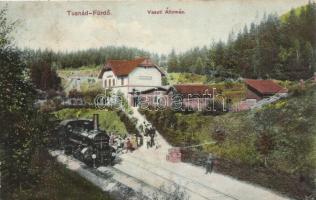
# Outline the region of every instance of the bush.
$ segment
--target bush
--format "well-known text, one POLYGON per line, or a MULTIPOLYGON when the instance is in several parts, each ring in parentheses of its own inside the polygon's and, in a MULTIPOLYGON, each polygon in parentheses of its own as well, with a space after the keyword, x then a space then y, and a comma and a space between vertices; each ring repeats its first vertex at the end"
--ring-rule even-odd
POLYGON ((86 108, 67 108, 54 112, 54 114, 57 118, 61 120, 75 118, 85 118, 92 119, 94 113, 100 114, 99 118, 100 128, 110 132, 113 132, 117 134, 122 135, 127 133, 127 127, 124 123, 120 118, 119 114, 116 111, 108 110, 88 109, 86 108))
POLYGON ((83 98, 83 96, 82 92, 77 91, 76 89, 73 89, 69 91, 68 97, 71 98, 83 98))
POLYGON ((123 111, 119 110, 117 111, 116 111, 122 123, 123 121, 124 125, 125 123, 126 129, 129 134, 140 135, 140 134, 136 127, 137 121, 137 119, 136 118, 130 119, 123 111))

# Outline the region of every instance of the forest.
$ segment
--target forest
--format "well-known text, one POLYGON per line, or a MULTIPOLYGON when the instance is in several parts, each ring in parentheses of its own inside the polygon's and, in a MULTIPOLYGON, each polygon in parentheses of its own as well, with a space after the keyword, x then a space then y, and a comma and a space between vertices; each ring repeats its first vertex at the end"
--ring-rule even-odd
POLYGON ((248 78, 273 78, 283 80, 290 80, 305 79, 311 77, 316 68, 315 52, 316 48, 316 4, 310 2, 308 5, 292 10, 280 17, 274 14, 264 16, 259 24, 252 23, 249 27, 245 26, 243 30, 236 34, 232 32, 229 36, 226 42, 221 41, 214 43, 209 47, 195 48, 181 54, 176 54, 173 50, 168 57, 168 72, 190 72, 198 74, 206 74, 212 76, 228 77, 233 78, 237 76, 248 78))
POLYGON ((157 54, 152 54, 149 52, 135 48, 132 48, 124 46, 117 47, 115 46, 108 46, 104 47, 90 49, 70 52, 56 52, 52 50, 48 49, 43 49, 45 50, 39 49, 35 50, 31 49, 24 49, 23 52, 26 58, 28 65, 30 66, 35 63, 41 64, 46 63, 50 65, 55 69, 74 68, 78 68, 84 66, 95 66, 103 64, 109 59, 133 59, 137 56, 152 57, 156 58, 156 62, 159 57, 157 54))
POLYGON ((214 77, 220 77, 224 79, 241 77, 248 78, 271 78, 283 80, 297 80, 310 78, 316 69, 316 3, 309 2, 307 5, 290 11, 281 16, 273 14, 265 15, 260 23, 252 23, 249 27, 245 25, 242 31, 235 33, 231 32, 226 42, 220 41, 201 47, 196 47, 182 53, 178 53, 173 50, 167 55, 160 55, 135 48, 110 46, 85 50, 70 52, 55 52, 51 50, 35 50, 25 49, 24 52, 30 66, 39 65, 43 62, 49 64, 53 68, 78 68, 84 66, 96 66, 104 64, 109 59, 132 59, 138 56, 142 56, 151 57, 157 64, 171 72, 188 72, 198 74, 206 74, 210 79, 214 77))

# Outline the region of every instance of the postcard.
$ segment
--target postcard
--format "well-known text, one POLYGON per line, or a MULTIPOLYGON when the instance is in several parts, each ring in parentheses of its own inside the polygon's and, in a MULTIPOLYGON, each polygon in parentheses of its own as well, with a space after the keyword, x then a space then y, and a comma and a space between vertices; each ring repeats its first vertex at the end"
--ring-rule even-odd
POLYGON ((123 1, 0 1, 0 199, 9 200, 213 200, 316 200, 316 2, 312 0, 200 0, 123 1))

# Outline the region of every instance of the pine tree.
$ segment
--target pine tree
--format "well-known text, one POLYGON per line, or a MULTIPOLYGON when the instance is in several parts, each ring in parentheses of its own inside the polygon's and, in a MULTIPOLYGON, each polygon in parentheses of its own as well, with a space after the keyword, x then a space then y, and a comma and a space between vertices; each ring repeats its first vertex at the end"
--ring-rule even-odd
POLYGON ((167 63, 168 67, 168 72, 178 72, 178 59, 174 49, 173 49, 170 54, 169 54, 167 63))
POLYGON ((204 74, 205 70, 204 69, 204 65, 201 57, 198 57, 197 61, 196 59, 195 68, 195 73, 198 74, 204 74))

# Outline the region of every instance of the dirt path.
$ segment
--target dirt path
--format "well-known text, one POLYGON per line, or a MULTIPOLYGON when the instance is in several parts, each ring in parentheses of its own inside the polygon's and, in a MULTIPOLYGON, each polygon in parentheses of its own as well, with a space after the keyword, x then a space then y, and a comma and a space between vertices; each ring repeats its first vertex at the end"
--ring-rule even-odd
MULTIPOLYGON (((132 153, 125 154, 121 156, 123 161, 114 167, 128 174, 132 174, 139 179, 152 186, 157 187, 164 185, 169 185, 175 183, 183 187, 191 197, 191 199, 207 199, 224 200, 228 199, 249 200, 282 200, 289 199, 273 192, 273 191, 241 181, 232 178, 221 174, 215 173, 206 175, 204 168, 191 165, 187 163, 173 163, 166 161, 166 157, 168 150, 171 146, 161 136, 157 131, 158 136, 157 138, 162 148, 157 149, 153 148, 147 149, 145 145, 132 153)), ((142 124, 145 120, 147 124, 149 122, 137 111, 134 107, 132 116, 138 119, 138 125, 142 124)))

